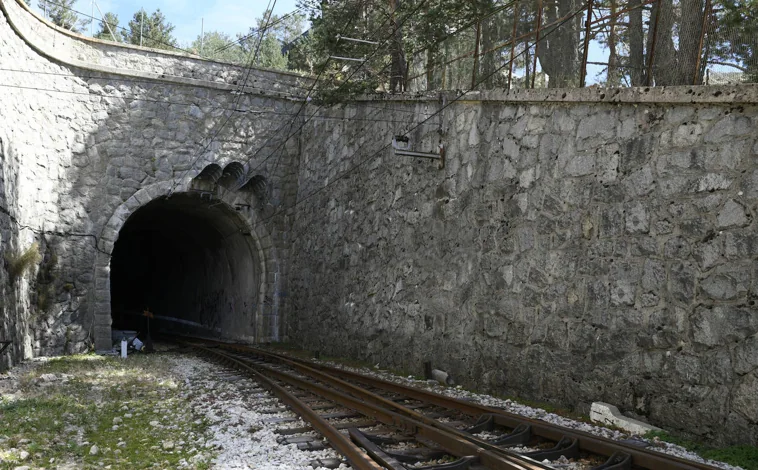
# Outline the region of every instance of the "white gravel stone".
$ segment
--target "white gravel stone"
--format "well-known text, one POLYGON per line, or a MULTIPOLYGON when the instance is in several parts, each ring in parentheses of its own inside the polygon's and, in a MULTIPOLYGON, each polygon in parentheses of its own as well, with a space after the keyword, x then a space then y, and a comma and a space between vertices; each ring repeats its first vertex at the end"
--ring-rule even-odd
MULTIPOLYGON (((201 439, 188 445, 202 449, 186 463, 189 468, 208 458, 203 449, 215 449, 217 454, 210 463, 213 469, 301 470, 311 470, 310 462, 315 459, 340 458, 338 454, 330 448, 315 452, 299 450, 296 445, 282 445, 277 442, 276 429, 305 425, 302 421, 274 424, 263 422, 276 417, 295 416, 289 412, 264 414, 259 411, 284 406, 267 392, 259 392, 260 385, 248 378, 229 382, 222 375, 224 371, 216 369, 216 365, 199 358, 187 356, 173 357, 174 365, 173 370, 187 386, 187 399, 190 407, 211 423, 207 442, 201 439)), ((350 468, 345 463, 339 468, 350 468)))

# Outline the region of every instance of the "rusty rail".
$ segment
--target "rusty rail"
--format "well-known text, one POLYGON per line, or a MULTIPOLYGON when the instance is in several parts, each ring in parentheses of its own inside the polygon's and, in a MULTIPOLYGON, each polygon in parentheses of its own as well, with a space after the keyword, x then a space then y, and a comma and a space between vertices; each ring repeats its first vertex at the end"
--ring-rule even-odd
MULTIPOLYGON (((631 455, 635 467, 653 470, 671 469, 676 470, 716 470, 712 466, 637 447, 542 421, 524 417, 498 409, 456 399, 425 390, 401 385, 373 377, 313 363, 309 361, 284 356, 255 348, 221 343, 217 343, 221 348, 251 353, 277 361, 298 362, 311 369, 326 371, 337 378, 353 380, 366 385, 446 408, 453 409, 474 417, 490 414, 497 416, 498 424, 512 428, 525 424, 531 425, 533 435, 557 442, 566 437, 577 440, 581 450, 610 458, 615 454, 622 453, 631 455)), ((408 410, 407 414, 412 415, 416 411, 408 410)), ((396 409, 401 405, 394 403, 396 409)))
MULTIPOLYGON (((484 441, 474 442, 458 430, 442 429, 362 399, 370 395, 381 401, 387 399, 363 390, 361 396, 353 396, 336 389, 331 388, 264 365, 233 357, 220 351, 189 343, 184 343, 254 374, 256 378, 279 389, 281 393, 288 395, 286 404, 299 403, 299 400, 273 381, 269 377, 315 394, 353 410, 379 422, 402 430, 423 439, 433 441, 449 454, 460 458, 475 457, 481 465, 494 470, 544 470, 552 468, 532 459, 497 447, 484 441)), ((358 461, 354 444, 346 445, 344 436, 304 405, 292 408, 305 419, 310 422, 334 445, 336 450, 344 455, 353 462, 358 461), (321 428, 333 429, 338 436, 325 435, 321 428), (321 427, 317 427, 318 420, 323 422, 321 427), (344 452, 352 452, 353 457, 344 452), (310 421, 315 416, 316 421, 310 421)), ((344 382, 339 379, 331 378, 332 383, 344 382)), ((352 385, 351 392, 361 389, 352 385)), ((357 468, 382 468, 380 467, 359 467, 354 463, 357 468)), ((303 365, 299 371, 308 370, 303 365)), ((361 454, 366 454, 360 449, 361 454)), ((371 463, 376 464, 372 459, 371 463)))
POLYGON ((348 459, 353 467, 362 470, 382 470, 381 466, 370 457, 359 447, 343 436, 340 432, 301 401, 282 387, 244 362, 237 360, 217 351, 197 345, 190 345, 193 347, 215 357, 220 360, 234 365, 254 376, 259 382, 268 388, 281 400, 288 405, 327 439, 334 448, 348 459))

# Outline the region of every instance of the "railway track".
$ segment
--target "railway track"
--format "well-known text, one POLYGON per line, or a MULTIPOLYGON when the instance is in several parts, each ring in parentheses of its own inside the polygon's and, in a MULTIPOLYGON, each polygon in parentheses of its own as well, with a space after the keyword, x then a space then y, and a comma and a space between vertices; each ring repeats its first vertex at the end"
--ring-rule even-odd
MULTIPOLYGON (((356 469, 372 469, 409 470, 421 468, 430 470, 537 469, 560 468, 596 470, 645 469, 706 470, 714 467, 517 415, 496 408, 492 408, 380 379, 250 347, 203 340, 175 339, 180 343, 219 362, 243 371, 272 392, 308 425, 304 427, 284 427, 278 431, 283 443, 296 444, 302 449, 318 450, 324 446, 322 439, 312 436, 315 430, 356 469)), ((341 461, 317 462, 321 466, 336 467, 341 461)), ((280 419, 282 426, 291 420, 280 419)))

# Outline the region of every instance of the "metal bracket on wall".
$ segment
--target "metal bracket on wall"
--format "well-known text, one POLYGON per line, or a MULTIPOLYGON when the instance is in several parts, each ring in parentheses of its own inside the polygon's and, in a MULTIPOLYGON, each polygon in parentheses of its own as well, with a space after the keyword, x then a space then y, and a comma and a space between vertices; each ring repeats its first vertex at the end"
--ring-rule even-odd
POLYGON ((439 160, 439 169, 445 169, 445 151, 444 144, 439 144, 439 153, 419 152, 409 150, 410 146, 409 139, 405 136, 395 136, 392 142, 392 146, 396 156, 405 156, 430 159, 439 160))
POLYGON ((2 353, 10 346, 12 342, 10 341, 0 341, 0 354, 2 353))

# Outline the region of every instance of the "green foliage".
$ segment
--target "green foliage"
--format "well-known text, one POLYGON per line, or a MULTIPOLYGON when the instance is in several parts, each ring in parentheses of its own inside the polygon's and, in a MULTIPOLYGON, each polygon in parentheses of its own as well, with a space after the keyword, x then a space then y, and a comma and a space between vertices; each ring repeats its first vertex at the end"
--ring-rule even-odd
POLYGON ((74 12, 75 0, 58 0, 51 2, 44 0, 38 1, 38 7, 47 13, 48 19, 56 25, 74 32, 81 33, 84 29, 92 20, 88 18, 79 18, 76 12, 74 12))
MULTIPOLYGON (((128 361, 92 355, 77 355, 54 359, 27 372, 20 380, 20 394, 9 401, 0 396, 0 435, 6 438, 0 444, 0 468, 14 468, 23 464, 34 468, 49 467, 51 461, 58 463, 70 462, 77 468, 94 468, 102 464, 116 468, 179 468, 182 460, 188 460, 198 452, 189 445, 174 448, 169 452, 161 448, 161 441, 185 442, 190 443, 199 435, 205 434, 209 424, 203 417, 194 414, 187 409, 182 386, 171 379, 166 366, 165 356, 133 356, 128 361), (42 374, 68 374, 70 380, 47 382, 43 388, 38 385, 42 374), (158 421, 166 425, 157 437, 154 428, 146 423, 158 421), (24 462, 20 461, 19 452, 24 448, 31 454, 24 462), (115 417, 123 418, 117 433, 113 431, 115 417), (99 455, 89 455, 92 444, 100 448, 99 455), (126 417, 127 409, 134 417, 126 417)), ((207 468, 207 462, 195 463, 192 468, 207 468)), ((203 450, 209 461, 213 456, 213 451, 203 450)))
POLYGON ((119 28, 119 20, 117 15, 111 12, 106 12, 99 24, 99 30, 94 36, 95 38, 104 40, 120 42, 123 38, 122 32, 119 28), (110 34, 112 30, 113 35, 110 34))
POLYGON ((39 244, 35 242, 26 250, 23 253, 14 255, 6 255, 6 261, 8 265, 8 272, 10 280, 12 284, 22 276, 27 271, 42 260, 39 250, 39 244))
POLYGON ((698 454, 703 458, 721 461, 732 465, 739 466, 747 470, 758 470, 758 447, 745 445, 719 448, 709 446, 691 441, 668 433, 664 431, 650 431, 643 436, 648 439, 653 439, 657 438, 670 443, 678 445, 698 454))
POLYGON ((250 60, 254 57, 256 49, 259 49, 257 59, 254 65, 269 68, 281 70, 293 69, 289 64, 288 55, 284 50, 286 46, 292 43, 303 34, 305 23, 305 15, 297 13, 285 18, 278 15, 273 15, 269 18, 270 11, 266 11, 262 17, 257 18, 255 26, 245 35, 238 34, 238 39, 244 58, 243 62, 250 60), (259 32, 265 30, 262 38, 259 32))
POLYGON ((720 31, 715 32, 716 37, 720 36, 722 40, 717 42, 714 49, 717 58, 725 62, 736 62, 743 65, 748 75, 748 80, 752 82, 758 82, 758 0, 719 0, 720 8, 716 15, 720 31))
POLYGON ((200 34, 191 44, 189 48, 193 52, 205 58, 229 63, 240 64, 245 62, 245 52, 239 44, 234 43, 236 40, 226 33, 215 31, 205 32, 201 38, 200 34))
POLYGON ((133 19, 129 21, 126 31, 123 34, 125 41, 132 44, 157 49, 172 50, 177 47, 177 39, 171 34, 176 27, 166 20, 165 15, 158 9, 149 15, 143 8, 134 14, 133 19))

